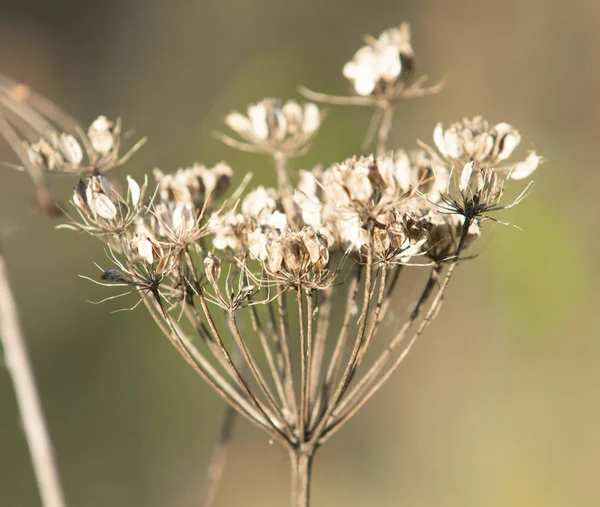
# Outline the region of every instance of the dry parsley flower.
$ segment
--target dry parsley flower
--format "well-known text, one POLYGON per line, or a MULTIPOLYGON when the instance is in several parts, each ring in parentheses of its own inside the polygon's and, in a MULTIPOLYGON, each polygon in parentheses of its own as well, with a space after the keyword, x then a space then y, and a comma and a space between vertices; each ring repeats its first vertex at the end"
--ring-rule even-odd
POLYGON ((71 219, 70 224, 61 227, 85 231, 93 235, 111 235, 120 236, 126 233, 133 227, 144 211, 143 201, 148 183, 146 178, 142 187, 132 178, 127 176, 128 185, 127 194, 125 198, 115 189, 106 176, 102 175, 95 175, 85 180, 80 180, 74 190, 72 201, 78 211, 81 221, 71 219))
POLYGON ((278 99, 265 99, 260 102, 248 107, 247 116, 234 111, 226 117, 225 122, 231 129, 243 139, 245 143, 233 139, 220 133, 219 138, 228 145, 242 150, 272 155, 279 152, 289 158, 304 153, 321 125, 322 115, 317 106, 311 102, 301 105, 292 101, 284 102, 278 99))
POLYGON ((329 251, 326 238, 309 227, 304 227, 300 232, 288 231, 268 242, 265 266, 267 272, 276 279, 278 284, 286 288, 302 288, 306 290, 322 290, 332 283, 335 275, 326 269, 329 261, 329 251))
POLYGON ((159 198, 164 202, 182 202, 189 203, 199 209, 223 195, 229 188, 233 173, 230 167, 223 161, 210 168, 197 163, 187 169, 180 169, 173 174, 166 174, 158 169, 154 169, 154 174, 157 184, 159 198))
POLYGON ((368 96, 375 92, 385 95, 388 88, 393 88, 398 81, 406 81, 411 74, 414 67, 414 52, 410 40, 410 29, 408 23, 404 23, 398 27, 386 30, 376 39, 370 36, 366 37, 367 45, 358 50, 351 61, 344 66, 343 73, 346 78, 350 80, 357 94, 363 96, 368 96))
MULTIPOLYGON (((477 116, 471 119, 466 118, 459 122, 453 124, 445 130, 442 124, 438 123, 434 130, 433 138, 436 146, 443 158, 454 164, 463 165, 471 161, 496 166, 500 164, 505 164, 521 141, 521 136, 515 128, 507 123, 499 123, 492 126, 481 116, 477 116)), ((539 165, 541 158, 531 151, 526 160, 516 164, 510 179, 523 179, 531 175, 539 165)))
POLYGON ((51 130, 46 133, 35 143, 23 142, 31 162, 45 171, 81 174, 83 173, 92 174, 104 173, 127 162, 130 158, 144 143, 145 139, 141 140, 136 144, 124 155, 120 157, 121 135, 121 120, 117 118, 116 122, 109 121, 105 116, 100 116, 90 125, 87 134, 77 128, 77 137, 73 134, 51 130))
POLYGON ((500 201, 503 193, 505 180, 510 177, 510 173, 503 174, 488 166, 482 166, 471 160, 460 170, 459 174, 454 175, 452 185, 447 193, 440 195, 443 203, 438 206, 445 211, 461 215, 470 223, 490 218, 487 213, 511 208, 517 204, 524 198, 531 187, 531 182, 522 192, 513 203, 501 206, 500 201))

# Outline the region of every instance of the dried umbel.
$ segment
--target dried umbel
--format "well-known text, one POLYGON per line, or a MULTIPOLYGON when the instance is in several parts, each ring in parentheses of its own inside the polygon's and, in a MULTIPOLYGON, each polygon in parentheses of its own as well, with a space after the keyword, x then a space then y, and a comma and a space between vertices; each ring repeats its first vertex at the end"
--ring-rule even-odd
POLYGON ((406 82, 412 73, 414 66, 414 53, 410 39, 410 29, 408 24, 404 23, 398 27, 386 30, 376 39, 370 36, 365 37, 367 45, 358 50, 351 61, 346 64, 343 69, 344 77, 350 80, 357 94, 365 96, 375 93, 384 95, 399 82, 406 82))
POLYGON ((225 122, 242 140, 220 136, 229 146, 269 156, 275 164, 277 187, 253 187, 242 198, 240 189, 226 197, 233 170, 223 162, 211 168, 197 164, 171 174, 156 170, 153 190, 128 178, 126 188, 104 174, 104 169, 122 162, 118 157, 120 125, 99 117, 84 137, 58 131, 29 146, 29 164, 41 171, 79 172, 83 166, 95 166, 76 186, 72 201, 79 215, 67 227, 88 232, 106 242, 114 268, 102 270, 100 283, 119 286, 137 294, 161 329, 189 365, 237 411, 288 449, 292 460, 292 506, 308 506, 311 463, 317 449, 342 427, 378 390, 392 374, 438 312, 450 280, 464 254, 483 233, 486 219, 501 221, 490 215, 518 204, 529 191, 529 184, 512 204, 500 204, 505 184, 532 174, 541 160, 534 152, 515 165, 509 162, 522 137, 507 123, 490 124, 480 116, 434 130, 435 149, 426 145, 411 150, 389 149, 388 135, 392 125, 395 101, 431 91, 409 84, 415 62, 407 24, 367 39, 367 43, 343 69, 358 95, 344 98, 307 93, 332 103, 371 105, 377 108, 373 133, 377 140, 377 154, 350 156, 337 163, 297 172, 291 170, 290 158, 309 150, 323 118, 315 105, 266 99, 249 107, 247 116, 232 112, 225 122), (382 323, 392 316, 394 333, 378 334, 382 323), (420 287, 406 272, 427 272, 420 287), (83 161, 87 143, 95 162, 83 161), (399 304, 413 297, 412 305, 399 304))
MULTIPOLYGON (((479 115, 471 119, 466 118, 459 122, 453 124, 445 130, 440 122, 436 127, 433 138, 436 146, 443 158, 453 164, 462 165, 472 162, 499 167, 504 167, 521 140, 519 132, 512 126, 506 123, 499 123, 492 126, 479 115)), ((529 177, 535 170, 542 159, 532 151, 525 160, 516 164, 510 176, 513 179, 523 179, 529 177)))
POLYGON ((271 155, 281 153, 288 157, 300 155, 305 152, 320 126, 322 119, 322 114, 314 103, 299 104, 293 101, 284 102, 278 99, 265 99, 258 103, 248 106, 247 116, 235 112, 229 113, 224 122, 248 144, 243 144, 228 137, 221 135, 221 139, 235 148, 271 155))
POLYGON ((300 87, 300 91, 307 99, 330 104, 367 106, 376 108, 363 145, 363 149, 369 146, 375 137, 377 137, 377 146, 376 155, 384 156, 394 111, 395 104, 403 100, 437 93, 442 87, 441 83, 430 87, 423 87, 427 79, 425 75, 413 81, 412 79, 416 61, 411 41, 410 29, 408 23, 403 23, 399 26, 386 30, 377 38, 370 36, 365 37, 366 45, 358 50, 351 61, 347 62, 343 69, 343 74, 351 83, 356 95, 346 97, 315 92, 305 87, 300 87))
POLYGON ((84 174, 101 174, 124 164, 141 145, 145 140, 140 141, 124 155, 120 156, 121 134, 121 120, 117 118, 116 122, 109 121, 105 116, 99 116, 89 127, 86 135, 81 131, 77 131, 77 136, 66 132, 50 131, 34 143, 23 142, 31 162, 45 171, 54 172, 84 174))

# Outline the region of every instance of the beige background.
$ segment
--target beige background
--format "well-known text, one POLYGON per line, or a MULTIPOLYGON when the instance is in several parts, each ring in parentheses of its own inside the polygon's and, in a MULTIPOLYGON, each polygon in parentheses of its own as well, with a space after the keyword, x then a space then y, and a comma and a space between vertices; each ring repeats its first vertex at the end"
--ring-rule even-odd
MULTIPOLYGON (((160 0, 107 0, 100 2, 57 0, 0 0, 0 71, 30 84, 87 123, 100 113, 123 116, 125 126, 151 139, 125 171, 138 176, 156 166, 168 171, 196 160, 210 164, 225 158, 240 175, 253 169, 259 182, 273 182, 271 171, 255 156, 237 153, 209 138, 226 113, 265 96, 294 97, 297 83, 339 94, 349 90, 340 69, 359 46, 362 33, 375 34, 404 20, 411 21, 419 71, 437 79, 448 75, 448 85, 440 95, 403 104, 390 139, 393 147, 412 147, 416 138, 429 141, 434 124, 476 114, 517 125, 524 138, 521 154, 533 146, 548 159, 537 173, 534 194, 504 217, 523 228, 488 227, 475 260, 460 267, 441 315, 405 364, 381 393, 319 453, 315 471, 314 506, 510 507, 594 507, 600 504, 600 343, 597 329, 599 226, 600 65, 600 3, 590 0, 419 1, 221 0, 187 2, 160 0)), ((53 229, 53 224, 29 209, 30 187, 25 175, 0 169, 0 229, 71 507, 195 506, 223 409, 221 401, 189 370, 150 322, 144 310, 108 315, 116 306, 93 306, 85 302, 107 293, 76 276, 95 272, 91 260, 104 260, 98 241, 53 229)), ((287 504, 287 455, 244 421, 236 429, 231 458, 216 506, 279 506, 287 504)), ((26 507, 39 505, 7 373, 0 369, 0 506, 26 507)), ((366 110, 334 109, 328 117, 314 151, 300 163, 331 162, 357 152, 369 118, 366 110)), ((73 182, 60 178, 54 186, 66 194, 73 182)), ((0 160, 14 160, 4 145, 0 145, 0 160)))

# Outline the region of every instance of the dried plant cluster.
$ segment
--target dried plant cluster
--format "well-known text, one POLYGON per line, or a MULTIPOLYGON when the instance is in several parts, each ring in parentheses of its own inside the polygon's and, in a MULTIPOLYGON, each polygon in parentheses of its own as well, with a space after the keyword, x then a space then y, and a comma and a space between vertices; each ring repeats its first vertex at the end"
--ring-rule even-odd
POLYGON ((1 103, 9 113, 2 118, 3 133, 14 145, 39 188, 46 188, 41 173, 62 172, 79 175, 65 227, 93 235, 104 241, 111 265, 102 267, 99 284, 124 287, 124 294, 135 293, 163 332, 186 361, 237 411, 289 450, 293 467, 292 505, 308 506, 311 463, 316 451, 375 394, 405 357, 440 308, 444 292, 465 250, 477 240, 490 213, 513 207, 527 194, 529 184, 511 204, 500 203, 506 182, 528 178, 541 161, 533 151, 520 161, 511 158, 521 139, 519 132, 507 123, 491 124, 479 116, 434 129, 432 146, 423 144, 412 150, 391 149, 387 143, 397 102, 437 91, 439 87, 423 88, 424 78, 412 80, 416 62, 407 24, 366 39, 366 43, 342 69, 355 94, 343 98, 300 89, 310 103, 266 99, 248 107, 246 115, 234 111, 224 120, 231 133, 217 136, 231 147, 267 157, 277 174, 277 187, 247 189, 248 179, 230 193, 233 170, 224 161, 210 168, 199 164, 169 174, 157 169, 140 184, 128 176, 123 184, 106 172, 127 162, 141 143, 121 155, 122 123, 100 116, 86 130, 31 91, 4 79, 1 103), (293 171, 291 160, 309 151, 326 115, 315 103, 370 106, 375 110, 366 143, 375 143, 375 155, 355 155, 326 167, 293 171), (413 287, 414 278, 406 271, 422 272, 422 287, 413 287))

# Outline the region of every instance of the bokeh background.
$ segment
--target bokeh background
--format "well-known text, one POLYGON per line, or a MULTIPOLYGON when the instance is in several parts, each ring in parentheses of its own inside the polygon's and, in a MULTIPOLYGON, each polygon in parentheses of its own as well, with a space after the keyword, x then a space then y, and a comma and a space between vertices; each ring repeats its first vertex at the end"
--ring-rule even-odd
MULTIPOLYGON (((349 91, 340 69, 360 45, 363 33, 375 34, 404 20, 411 22, 419 72, 449 80, 442 94, 402 104, 390 139, 393 147, 412 147, 417 137, 429 142, 434 124, 477 114, 516 125, 523 135, 522 155, 532 146, 545 156, 532 195, 504 217, 523 229, 489 225, 476 259, 460 266, 441 314, 391 382, 317 455, 313 506, 590 507, 600 506, 600 336, 598 325, 599 186, 600 91, 600 3, 593 0, 455 0, 383 1, 323 0, 103 0, 0 0, 0 71, 33 86, 87 124, 99 114, 122 116, 126 127, 151 140, 124 170, 138 177, 156 166, 169 171, 197 160, 210 165, 225 158, 241 176, 251 169, 260 183, 273 183, 273 176, 259 157, 233 152, 210 137, 229 111, 266 96, 295 97, 298 83, 335 94, 349 91)), ((0 172, 0 232, 70 506, 88 507, 184 507, 197 505, 211 450, 223 414, 224 404, 197 378, 155 328, 143 309, 110 315, 111 306, 92 306, 85 301, 107 293, 76 275, 95 273, 92 261, 104 258, 97 240, 54 229, 54 223, 30 209, 31 184, 25 175, 2 168, 0 172)), ((288 455, 243 420, 236 429, 226 474, 215 506, 282 506, 288 502, 288 455)), ((40 505, 8 375, 0 368, 0 507, 27 507, 40 505)), ((366 109, 332 108, 312 153, 298 162, 298 167, 330 162, 358 152, 369 117, 366 109)), ((52 185, 66 196, 73 182, 58 178, 52 185)), ((15 161, 7 146, 0 145, 0 160, 15 161)))

